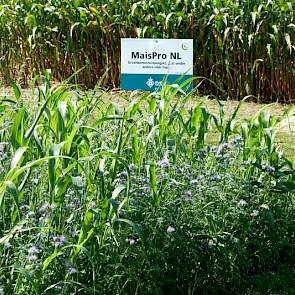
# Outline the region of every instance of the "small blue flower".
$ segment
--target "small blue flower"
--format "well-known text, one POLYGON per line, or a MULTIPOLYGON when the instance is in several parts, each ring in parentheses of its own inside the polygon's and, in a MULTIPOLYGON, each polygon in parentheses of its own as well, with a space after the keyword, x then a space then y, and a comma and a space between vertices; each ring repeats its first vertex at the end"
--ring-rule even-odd
POLYGON ((214 154, 218 151, 218 148, 215 146, 209 146, 208 151, 214 154))
POLYGON ((26 219, 34 219, 35 217, 35 213, 33 211, 29 211, 26 215, 26 219))
POLYGON ((54 205, 50 205, 49 203, 46 203, 42 204, 42 205, 38 211, 40 212, 38 213, 42 213, 50 211, 54 209, 54 205))
POLYGON ((73 274, 77 273, 77 269, 72 266, 71 265, 68 269, 68 273, 72 275, 73 274))
POLYGON ((31 255, 39 253, 41 251, 35 246, 33 246, 28 249, 28 254, 31 255))
POLYGON ((72 275, 77 273, 78 272, 76 268, 68 261, 65 261, 66 271, 67 269, 68 274, 72 275))
POLYGON ((184 199, 187 201, 192 201, 193 199, 192 192, 190 191, 185 191, 184 194, 184 199))
POLYGON ((28 255, 27 259, 31 262, 33 262, 37 260, 38 259, 37 255, 33 254, 29 255, 28 255))
POLYGON ((59 236, 61 237, 55 236, 53 238, 54 245, 57 247, 60 247, 65 245, 67 242, 67 238, 64 236, 59 236))
POLYGON ((168 158, 164 158, 164 159, 160 161, 159 160, 157 164, 162 168, 168 168, 170 165, 169 159, 168 158))
POLYGON ((238 137, 233 138, 230 143, 234 145, 239 146, 243 143, 243 138, 240 136, 236 136, 238 137))
POLYGON ((209 178, 210 181, 218 181, 222 178, 220 176, 216 174, 217 175, 211 175, 209 178))
POLYGON ((8 241, 4 244, 4 248, 7 249, 11 248, 12 247, 10 242, 8 241))
POLYGON ((275 168, 271 166, 267 165, 262 165, 262 169, 267 173, 271 173, 275 172, 275 168))

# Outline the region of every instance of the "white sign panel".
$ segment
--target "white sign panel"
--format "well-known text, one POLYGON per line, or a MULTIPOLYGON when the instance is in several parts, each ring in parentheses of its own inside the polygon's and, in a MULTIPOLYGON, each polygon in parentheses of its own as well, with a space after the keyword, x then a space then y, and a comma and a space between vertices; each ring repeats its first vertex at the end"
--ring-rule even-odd
POLYGON ((158 90, 161 88, 163 79, 169 84, 176 83, 180 84, 193 76, 193 39, 135 39, 121 39, 121 88, 128 90, 140 89, 147 90, 158 90))

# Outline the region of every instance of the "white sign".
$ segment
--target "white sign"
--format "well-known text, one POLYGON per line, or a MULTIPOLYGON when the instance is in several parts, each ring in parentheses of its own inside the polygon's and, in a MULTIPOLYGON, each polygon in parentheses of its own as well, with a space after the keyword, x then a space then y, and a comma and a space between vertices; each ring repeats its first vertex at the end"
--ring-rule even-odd
POLYGON ((193 76, 193 39, 135 39, 121 39, 121 88, 128 90, 140 89, 147 90, 159 90, 162 85, 162 81, 166 80, 168 84, 172 83, 183 82, 193 76))

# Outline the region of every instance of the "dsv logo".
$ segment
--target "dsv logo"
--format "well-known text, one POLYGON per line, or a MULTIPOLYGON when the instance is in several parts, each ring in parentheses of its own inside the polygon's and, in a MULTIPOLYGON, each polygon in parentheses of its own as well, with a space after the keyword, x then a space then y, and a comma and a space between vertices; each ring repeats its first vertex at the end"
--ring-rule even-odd
POLYGON ((153 88, 155 85, 156 90, 158 90, 161 86, 162 88, 162 82, 160 81, 153 81, 155 80, 151 77, 149 77, 149 78, 146 83, 146 84, 149 88, 153 88))

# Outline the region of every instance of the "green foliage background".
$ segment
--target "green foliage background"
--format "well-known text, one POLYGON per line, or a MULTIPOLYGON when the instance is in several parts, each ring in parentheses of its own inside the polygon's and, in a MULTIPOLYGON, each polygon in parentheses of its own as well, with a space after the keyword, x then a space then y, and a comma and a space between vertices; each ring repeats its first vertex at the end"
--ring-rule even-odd
POLYGON ((103 86, 115 87, 119 86, 120 37, 194 38, 195 52, 195 75, 209 78, 226 91, 222 93, 213 84, 203 83, 203 90, 217 95, 226 94, 233 98, 239 98, 252 94, 266 101, 276 101, 289 102, 294 99, 295 85, 294 64, 295 56, 294 43, 295 35, 294 12, 294 1, 270 0, 238 0, 234 1, 222 0, 150 0, 135 1, 131 0, 111 0, 107 1, 97 0, 74 1, 62 0, 0 0, 0 74, 4 80, 20 78, 25 85, 34 75, 42 73, 46 68, 51 68, 55 78, 61 80, 69 76, 79 69, 84 68, 76 77, 76 81, 90 87, 96 84, 98 79, 103 77, 103 86))

